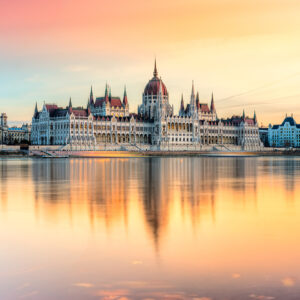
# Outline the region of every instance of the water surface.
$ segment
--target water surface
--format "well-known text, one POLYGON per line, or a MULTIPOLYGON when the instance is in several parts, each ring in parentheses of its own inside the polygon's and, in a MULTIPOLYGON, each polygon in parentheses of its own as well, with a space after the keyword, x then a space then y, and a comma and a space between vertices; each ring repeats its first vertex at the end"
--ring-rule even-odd
POLYGON ((300 158, 226 158, 184 157, 179 158, 73 159, 32 160, 28 159, 0 159, 0 299, 67 299, 199 299, 203 300, 234 299, 300 299, 300 158))

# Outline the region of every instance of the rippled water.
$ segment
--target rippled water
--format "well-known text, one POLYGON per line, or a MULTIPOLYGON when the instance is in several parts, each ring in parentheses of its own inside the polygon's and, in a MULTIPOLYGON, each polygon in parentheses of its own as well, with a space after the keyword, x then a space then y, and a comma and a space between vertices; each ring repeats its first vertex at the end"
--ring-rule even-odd
POLYGON ((300 299, 300 158, 226 158, 185 157, 181 158, 81 159, 34 160, 26 159, 0 159, 0 299, 182 299, 214 300, 221 299, 300 299))

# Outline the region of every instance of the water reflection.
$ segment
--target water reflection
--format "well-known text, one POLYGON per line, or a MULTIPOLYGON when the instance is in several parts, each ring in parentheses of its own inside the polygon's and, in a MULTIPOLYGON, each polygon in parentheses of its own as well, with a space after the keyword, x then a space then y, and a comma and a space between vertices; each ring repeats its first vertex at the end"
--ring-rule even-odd
POLYGON ((201 218, 208 218, 215 223, 215 204, 217 191, 221 188, 234 188, 235 193, 241 191, 241 197, 237 198, 237 202, 242 202, 246 199, 245 194, 252 195, 256 199, 256 179, 257 165, 250 159, 246 160, 238 158, 226 159, 214 159, 180 158, 176 159, 148 158, 146 159, 119 159, 95 160, 91 159, 63 161, 59 160, 36 161, 31 166, 32 178, 34 182, 34 187, 36 215, 39 216, 39 208, 46 204, 51 204, 43 212, 48 219, 55 218, 55 211, 61 209, 61 205, 66 205, 69 212, 69 221, 71 225, 74 204, 84 206, 89 216, 91 228, 94 228, 96 219, 105 219, 105 223, 108 229, 116 221, 122 220, 125 227, 128 221, 128 205, 131 200, 140 202, 143 206, 144 216, 156 248, 159 248, 159 240, 164 233, 169 221, 170 206, 175 198, 180 201, 181 217, 190 219, 195 226, 200 222, 201 218))
MULTIPOLYGON (((178 158, 89 159, 17 160, 0 160, 1 212, 0 233, 6 247, 0 260, 10 269, 16 270, 10 274, 23 274, 24 270, 34 270, 25 278, 37 284, 41 278, 49 278, 57 285, 54 293, 49 296, 49 287, 39 290, 28 291, 29 298, 58 299, 94 299, 148 298, 185 299, 239 299, 237 295, 241 295, 245 298, 266 299, 260 297, 273 297, 287 299, 299 291, 297 282, 300 266, 300 217, 299 198, 300 160, 296 158, 211 158, 184 157, 178 158), (25 238, 27 246, 24 252, 17 251, 18 247, 24 247, 25 238), (24 238, 14 233, 24 231, 24 238), (28 262, 35 262, 34 267, 28 262)), ((0 276, 8 286, 0 294, 8 299, 16 299, 20 289, 10 290, 9 286, 15 284, 22 275, 10 275, 8 280, 0 270, 0 276)), ((32 283, 18 282, 18 286, 30 287, 32 283)))

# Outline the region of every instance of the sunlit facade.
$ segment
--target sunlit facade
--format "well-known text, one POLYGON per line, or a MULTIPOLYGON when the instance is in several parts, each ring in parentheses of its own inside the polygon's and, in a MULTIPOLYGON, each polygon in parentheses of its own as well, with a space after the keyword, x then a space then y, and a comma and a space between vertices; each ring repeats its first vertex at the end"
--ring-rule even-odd
POLYGON ((92 88, 87 107, 73 108, 71 100, 66 108, 61 108, 54 104, 44 104, 42 110, 38 111, 36 106, 32 122, 32 145, 58 145, 67 146, 71 149, 81 150, 112 149, 120 147, 125 150, 182 150, 191 149, 199 150, 206 146, 214 146, 222 149, 234 146, 238 149, 249 150, 259 150, 262 146, 259 136, 258 126, 255 113, 253 118, 246 117, 244 112, 242 117, 234 116, 229 119, 218 119, 213 96, 210 105, 206 103, 200 103, 198 92, 196 95, 193 83, 189 104, 185 105, 182 97, 179 115, 174 115, 173 107, 169 102, 169 96, 166 86, 158 75, 157 68, 155 63, 153 77, 147 84, 144 90, 141 104, 138 108, 138 114, 130 113, 126 90, 124 92, 123 101, 117 97, 112 97, 110 90, 106 84, 105 96, 94 99, 92 88))

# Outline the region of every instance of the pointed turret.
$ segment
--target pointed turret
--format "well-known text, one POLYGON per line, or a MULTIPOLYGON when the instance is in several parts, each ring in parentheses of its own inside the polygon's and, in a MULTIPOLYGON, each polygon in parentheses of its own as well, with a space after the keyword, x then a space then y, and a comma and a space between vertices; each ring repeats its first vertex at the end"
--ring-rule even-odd
POLYGON ((193 118, 197 118, 195 117, 199 114, 197 114, 197 109, 195 93, 194 85, 194 81, 192 81, 192 89, 191 93, 190 108, 190 113, 193 118))
POLYGON ((184 102, 183 95, 182 93, 181 100, 181 104, 180 109, 184 111, 184 102))
POLYGON ((199 93, 200 92, 197 92, 196 99, 196 106, 198 110, 200 107, 199 93))
POLYGON ((34 113, 34 117, 36 117, 36 116, 38 113, 37 101, 36 103, 34 113))
POLYGON ((211 102, 210 109, 211 113, 215 113, 216 111, 214 101, 213 92, 211 98, 211 102))
POLYGON ((194 85, 194 81, 192 81, 192 88, 191 97, 195 97, 194 85))
POLYGON ((106 82, 105 91, 105 103, 108 103, 109 100, 108 95, 108 86, 106 82))
POLYGON ((111 91, 111 87, 109 87, 109 101, 111 101, 112 97, 111 91))
POLYGON ((254 109, 254 114, 253 119, 256 124, 257 122, 256 111, 254 109))
POLYGON ((72 108, 72 101, 70 96, 68 108, 72 108))
POLYGON ((179 116, 184 116, 185 112, 184 104, 183 93, 181 96, 181 101, 179 113, 179 116))
POLYGON ((123 103, 123 104, 125 107, 128 103, 127 95, 126 86, 124 88, 123 103))
POLYGON ((89 102, 92 106, 94 104, 94 100, 92 86, 91 85, 90 95, 89 102))
POLYGON ((244 121, 245 119, 245 110, 243 110, 243 114, 242 117, 244 121))
POLYGON ((155 59, 154 68, 154 72, 153 73, 154 77, 157 77, 158 75, 157 67, 156 62, 156 57, 155 59))

